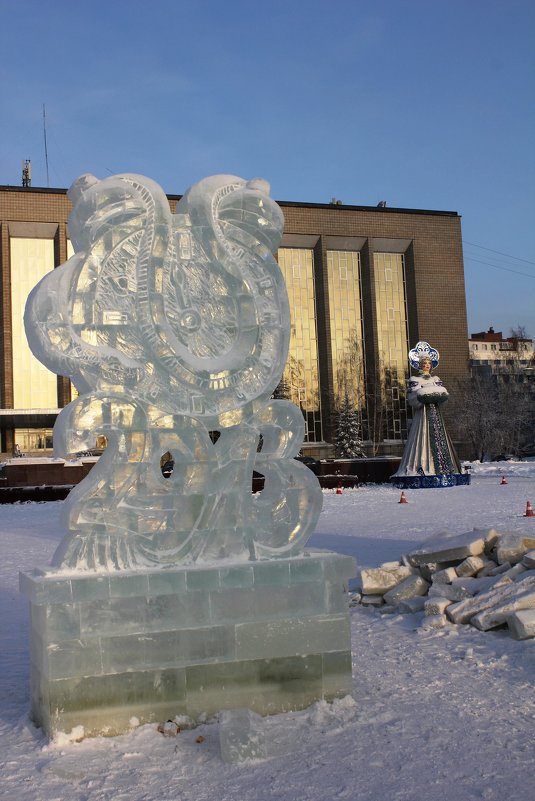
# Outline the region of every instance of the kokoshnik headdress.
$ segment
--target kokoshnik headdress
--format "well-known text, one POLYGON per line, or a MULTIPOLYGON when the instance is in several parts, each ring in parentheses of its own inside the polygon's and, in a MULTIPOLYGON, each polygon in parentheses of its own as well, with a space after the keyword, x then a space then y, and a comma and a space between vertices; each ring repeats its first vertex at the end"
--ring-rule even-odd
POLYGON ((409 362, 412 368, 416 370, 419 369, 421 359, 425 357, 430 359, 433 368, 437 368, 439 361, 439 351, 431 347, 426 341, 419 341, 414 348, 409 351, 409 362))

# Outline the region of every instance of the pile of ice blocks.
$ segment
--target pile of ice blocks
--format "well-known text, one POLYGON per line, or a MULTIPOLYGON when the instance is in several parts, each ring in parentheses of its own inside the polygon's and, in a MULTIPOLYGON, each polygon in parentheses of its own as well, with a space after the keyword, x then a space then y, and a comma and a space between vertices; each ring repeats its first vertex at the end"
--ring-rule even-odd
POLYGON ((451 623, 469 624, 484 631, 506 626, 513 637, 520 640, 535 638, 535 532, 501 532, 494 529, 475 530, 457 535, 444 533, 438 538, 433 537, 403 556, 401 561, 385 563, 379 567, 359 570, 362 593, 354 593, 351 603, 377 607, 381 612, 424 613, 422 626, 429 629, 442 628, 451 623))

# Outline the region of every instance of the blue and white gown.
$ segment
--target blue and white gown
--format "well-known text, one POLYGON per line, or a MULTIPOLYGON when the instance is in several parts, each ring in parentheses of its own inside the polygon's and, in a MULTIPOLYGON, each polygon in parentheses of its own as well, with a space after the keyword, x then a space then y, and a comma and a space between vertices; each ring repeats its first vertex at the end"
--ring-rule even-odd
POLYGON ((407 401, 413 409, 413 418, 400 466, 396 473, 391 477, 391 481, 398 486, 411 488, 454 485, 460 483, 468 483, 468 476, 464 475, 455 449, 446 429, 440 407, 449 397, 448 393, 439 377, 427 373, 409 378, 407 401))

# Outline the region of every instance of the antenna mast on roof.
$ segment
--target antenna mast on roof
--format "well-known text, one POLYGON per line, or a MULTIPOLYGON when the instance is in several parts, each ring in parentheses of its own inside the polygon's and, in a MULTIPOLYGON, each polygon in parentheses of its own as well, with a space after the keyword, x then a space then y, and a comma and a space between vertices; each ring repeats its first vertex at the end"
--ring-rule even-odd
POLYGON ((45 163, 46 167, 46 171, 47 187, 49 187, 49 178, 48 157, 47 148, 46 125, 46 117, 45 104, 43 104, 43 125, 44 143, 45 163))
POLYGON ((31 163, 29 159, 27 159, 22 161, 22 187, 27 188, 31 186, 31 163))

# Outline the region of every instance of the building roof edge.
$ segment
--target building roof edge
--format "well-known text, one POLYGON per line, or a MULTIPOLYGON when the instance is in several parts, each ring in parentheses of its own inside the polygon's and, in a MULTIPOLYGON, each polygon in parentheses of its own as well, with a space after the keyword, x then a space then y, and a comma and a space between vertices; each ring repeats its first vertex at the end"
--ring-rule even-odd
POLYGON ((416 209, 411 208, 370 206, 346 204, 318 203, 276 200, 281 207, 297 207, 341 210, 386 213, 398 213, 428 215, 435 215, 461 217, 457 211, 416 209))
MULTIPOLYGON (((430 215, 457 217, 461 216, 457 211, 417 209, 397 207, 356 205, 339 203, 335 204, 331 203, 322 203, 298 201, 276 200, 277 204, 283 207, 310 208, 314 208, 326 210, 376 212, 381 214, 398 213, 407 214, 430 215)), ((35 194, 67 194, 67 189, 63 188, 39 187, 26 187, 11 185, 0 185, 0 191, 19 192, 35 194)), ((167 198, 171 200, 178 201, 183 197, 179 194, 166 193, 167 198)))

